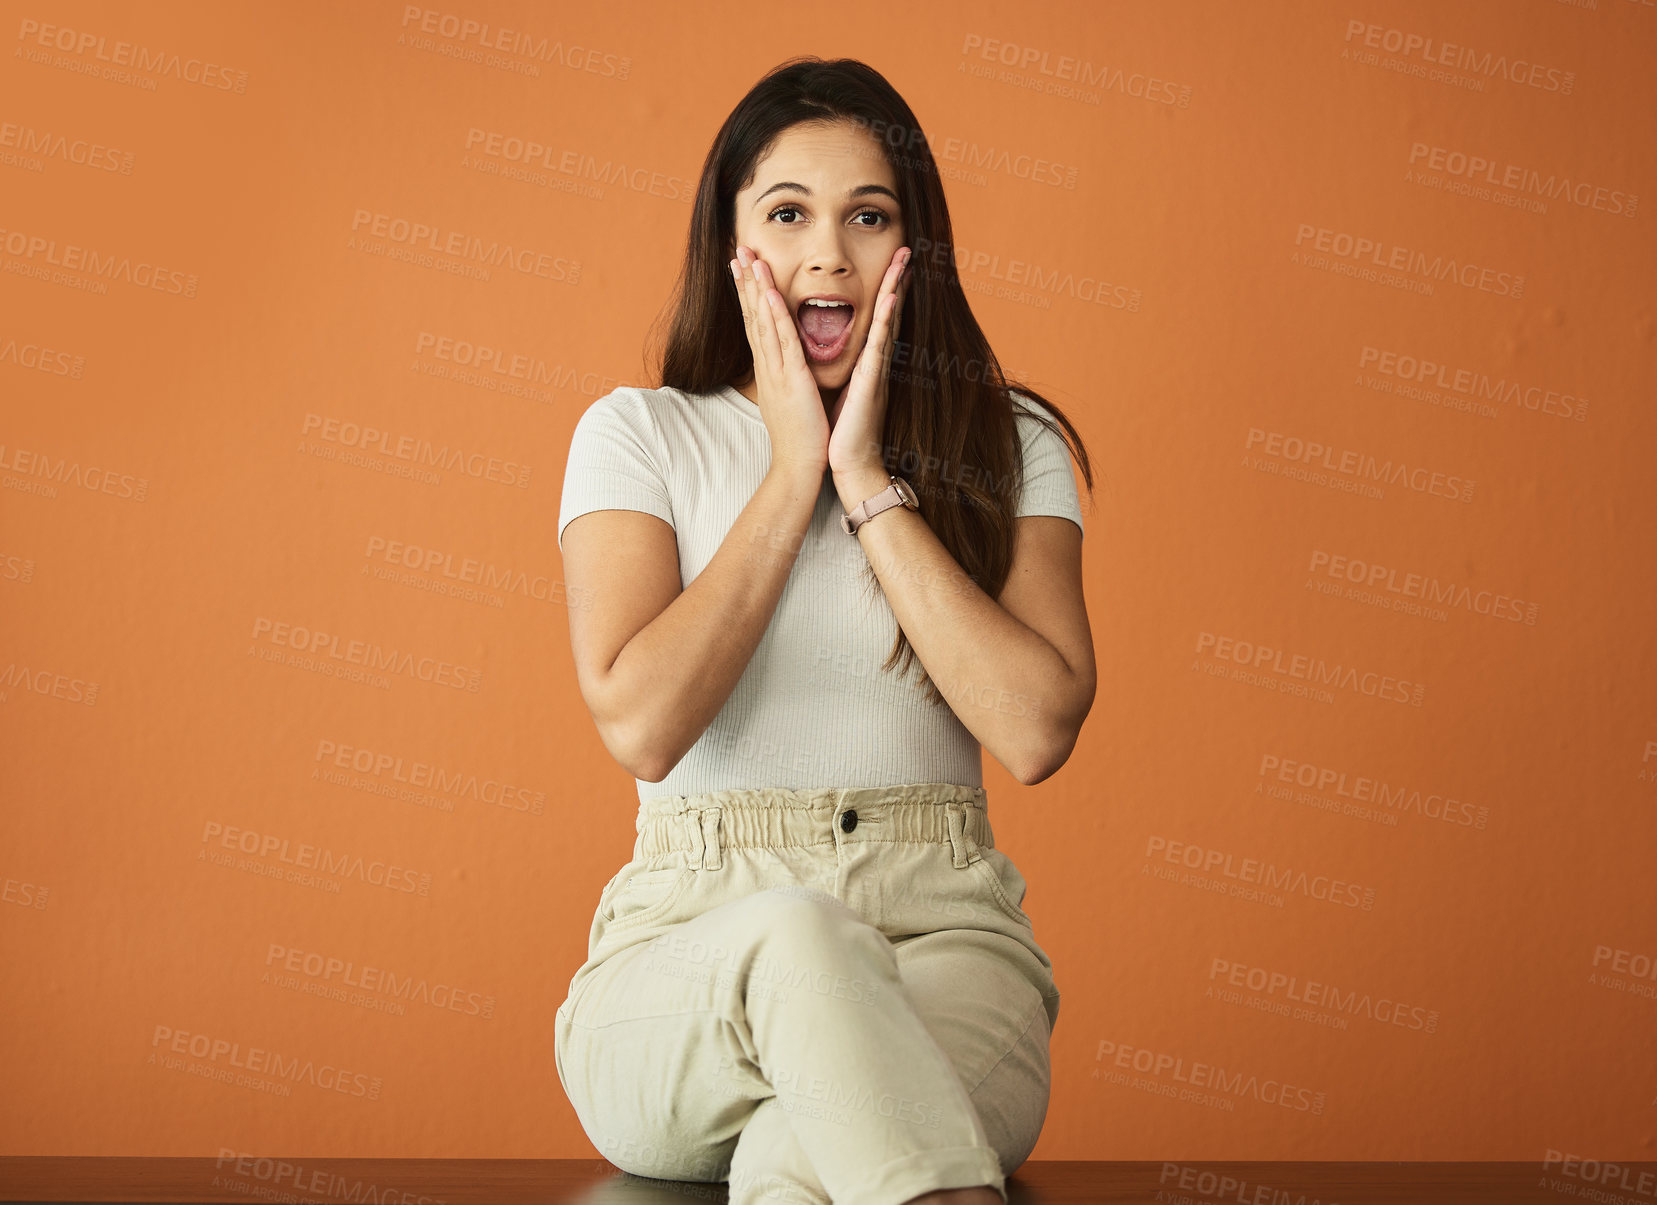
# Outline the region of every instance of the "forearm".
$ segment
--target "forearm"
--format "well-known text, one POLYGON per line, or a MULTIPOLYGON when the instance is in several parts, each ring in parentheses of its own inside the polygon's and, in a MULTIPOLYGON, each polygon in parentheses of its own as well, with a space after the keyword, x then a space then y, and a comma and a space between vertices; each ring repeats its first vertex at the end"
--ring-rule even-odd
POLYGON ((821 489, 824 469, 773 465, 730 529, 711 561, 656 618, 638 632, 621 651, 608 674, 607 701, 613 713, 627 717, 617 744, 631 751, 635 774, 646 781, 661 781, 693 746, 727 701, 769 624, 809 526, 821 489))
MULTIPOLYGON (((987 751, 1022 780, 1041 778, 1069 753, 1081 723, 1073 714, 1076 676, 1051 643, 1007 611, 967 575, 920 514, 897 506, 861 525, 855 536, 876 574, 887 601, 919 661, 960 720, 987 751)), ((847 511, 890 482, 882 471, 862 471, 835 477, 835 486, 847 511)))

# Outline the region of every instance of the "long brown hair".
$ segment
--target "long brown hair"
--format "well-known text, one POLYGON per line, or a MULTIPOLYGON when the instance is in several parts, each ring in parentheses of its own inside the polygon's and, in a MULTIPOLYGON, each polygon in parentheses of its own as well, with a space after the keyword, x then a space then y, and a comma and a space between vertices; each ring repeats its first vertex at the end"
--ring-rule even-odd
MULTIPOLYGON (((913 111, 882 75, 859 60, 800 56, 776 66, 743 97, 720 128, 703 164, 659 375, 662 386, 705 394, 748 377, 753 360, 728 262, 735 226, 735 197, 752 182, 756 166, 783 131, 797 124, 850 120, 876 136, 894 173, 913 268, 893 352, 881 454, 888 470, 909 480, 921 502, 920 514, 968 576, 993 599, 999 596, 1011 568, 1015 535, 1014 511, 1024 482, 1022 456, 1010 388, 1033 400, 1062 425, 1092 493, 1093 477, 1081 436, 1059 408, 1026 385, 1009 383, 972 312, 957 273, 950 216, 936 162, 913 111)), ((882 669, 906 671, 919 662, 901 628, 882 669)), ((947 702, 921 666, 921 680, 932 702, 947 702)), ((879 586, 869 566, 867 585, 879 586)))

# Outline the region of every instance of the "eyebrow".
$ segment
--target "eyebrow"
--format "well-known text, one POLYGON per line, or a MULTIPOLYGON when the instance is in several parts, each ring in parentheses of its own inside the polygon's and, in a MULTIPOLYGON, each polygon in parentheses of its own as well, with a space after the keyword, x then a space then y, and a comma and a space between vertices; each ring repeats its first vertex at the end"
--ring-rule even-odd
MULTIPOLYGON (((882 195, 889 198, 895 203, 899 203, 899 198, 891 190, 876 184, 866 184, 850 190, 848 196, 853 199, 868 195, 882 195)), ((753 204, 758 205, 766 197, 778 191, 791 190, 799 192, 807 196, 813 195, 811 190, 802 184, 784 181, 773 185, 760 194, 753 204)))

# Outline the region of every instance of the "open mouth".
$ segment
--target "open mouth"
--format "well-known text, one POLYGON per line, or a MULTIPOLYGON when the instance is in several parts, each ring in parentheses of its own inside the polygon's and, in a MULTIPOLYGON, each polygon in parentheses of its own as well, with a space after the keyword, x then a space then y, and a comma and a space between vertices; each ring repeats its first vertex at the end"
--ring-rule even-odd
POLYGON ((822 303, 809 300, 801 303, 796 312, 796 323, 807 358, 816 363, 830 363, 839 357, 846 348, 853 325, 854 307, 849 303, 822 303))

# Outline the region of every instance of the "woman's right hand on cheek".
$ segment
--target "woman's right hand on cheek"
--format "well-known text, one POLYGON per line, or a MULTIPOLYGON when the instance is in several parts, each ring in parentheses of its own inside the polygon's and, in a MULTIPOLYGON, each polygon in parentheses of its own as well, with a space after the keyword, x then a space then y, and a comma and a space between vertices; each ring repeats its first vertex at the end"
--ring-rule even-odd
POLYGON ((787 312, 786 301, 776 288, 768 265, 745 246, 738 246, 732 269, 752 357, 758 406, 772 441, 772 465, 793 464, 827 470, 830 430, 820 390, 806 360, 793 316, 787 312))

